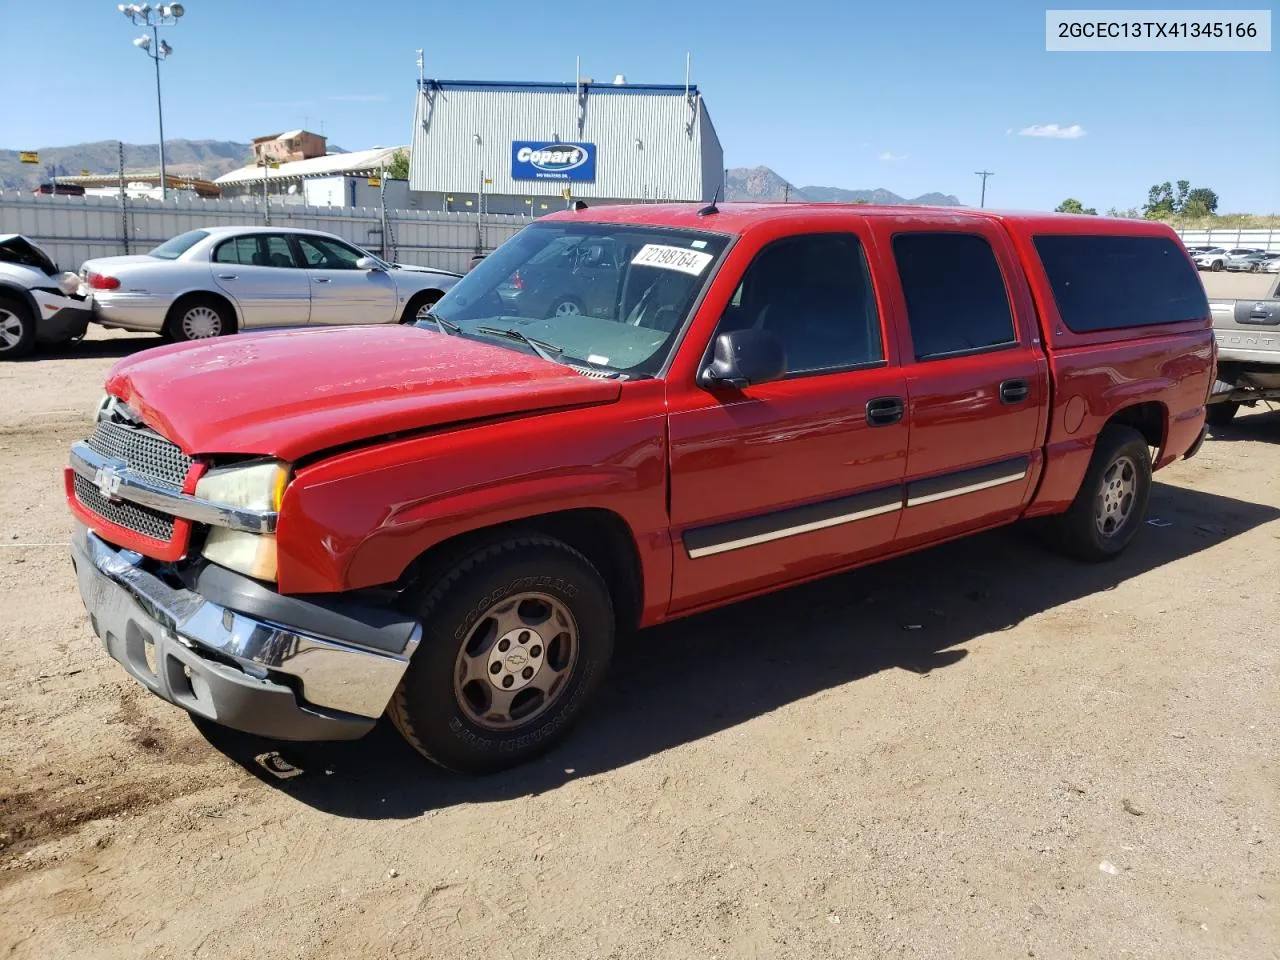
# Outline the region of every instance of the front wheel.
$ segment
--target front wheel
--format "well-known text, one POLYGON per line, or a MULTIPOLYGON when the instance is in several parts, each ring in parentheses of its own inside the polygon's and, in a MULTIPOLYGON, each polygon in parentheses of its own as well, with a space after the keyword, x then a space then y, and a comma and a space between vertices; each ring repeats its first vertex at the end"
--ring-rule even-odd
POLYGON ((1214 261, 1211 266, 1211 272, 1221 272, 1224 268, 1224 261, 1214 261))
POLYGON ((3 298, 0 302, 0 360, 16 359, 29 355, 34 348, 36 340, 35 319, 27 305, 15 299, 3 298))
POLYGON ((609 592, 601 576, 587 559, 567 544, 548 537, 531 535, 512 538, 475 551, 447 572, 423 597, 418 608, 425 634, 387 710, 393 723, 413 748, 440 766, 468 773, 486 773, 513 766, 544 752, 567 732, 600 682, 612 654, 615 624, 609 592))
POLYGON ((418 321, 427 319, 435 305, 444 295, 438 291, 427 291, 415 295, 407 304, 400 321, 403 324, 412 324, 418 321))
POLYGON ((1132 541, 1144 519, 1151 486, 1151 468, 1150 451, 1145 438, 1133 428, 1121 425, 1111 425, 1104 428, 1097 441, 1093 457, 1080 488, 1069 509, 1055 520, 1056 542, 1063 551, 1079 559, 1094 561, 1109 560, 1119 555, 1132 541))

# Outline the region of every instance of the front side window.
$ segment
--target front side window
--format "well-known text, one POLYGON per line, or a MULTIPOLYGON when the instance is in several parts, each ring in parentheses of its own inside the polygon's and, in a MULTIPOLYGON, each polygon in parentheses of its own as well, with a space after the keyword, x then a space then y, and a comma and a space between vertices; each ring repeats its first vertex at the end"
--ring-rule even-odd
POLYGON ((202 230, 193 230, 173 237, 150 251, 148 255, 154 258, 166 260, 175 260, 197 243, 209 236, 209 232, 202 230))
POLYGON ((1000 348, 1016 342, 1016 334, 1004 280, 992 247, 984 238, 970 233, 899 233, 892 242, 903 290, 916 360, 921 361, 1000 348))
POLYGON ((365 255, 350 247, 325 237, 302 235, 297 235, 297 239, 307 266, 314 269, 338 269, 353 270, 357 269, 356 262, 365 255))
POLYGON ((786 238, 769 245, 751 262, 716 332, 755 328, 771 332, 782 342, 788 376, 839 370, 879 361, 883 358, 878 314, 863 248, 856 235, 827 233, 786 238))
MULTIPOLYGON (((637 376, 656 375, 670 354, 696 300, 728 244, 728 238, 717 234, 640 225, 550 222, 531 224, 481 261, 440 300, 432 312, 467 335, 527 351, 518 334, 533 340, 559 360, 637 376)), ((425 319, 419 325, 432 330, 436 324, 425 319)))

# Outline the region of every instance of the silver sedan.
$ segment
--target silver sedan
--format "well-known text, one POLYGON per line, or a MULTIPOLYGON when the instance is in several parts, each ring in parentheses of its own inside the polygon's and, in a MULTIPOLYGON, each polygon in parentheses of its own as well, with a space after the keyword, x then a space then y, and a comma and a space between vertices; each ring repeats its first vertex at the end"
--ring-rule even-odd
POLYGON ((336 325, 411 322, 423 316, 461 277, 451 272, 389 263, 333 235, 316 231, 266 227, 221 227, 197 229, 178 235, 145 254, 88 260, 81 266, 81 292, 88 297, 94 321, 110 328, 161 333, 175 340, 196 340, 261 327, 336 325))

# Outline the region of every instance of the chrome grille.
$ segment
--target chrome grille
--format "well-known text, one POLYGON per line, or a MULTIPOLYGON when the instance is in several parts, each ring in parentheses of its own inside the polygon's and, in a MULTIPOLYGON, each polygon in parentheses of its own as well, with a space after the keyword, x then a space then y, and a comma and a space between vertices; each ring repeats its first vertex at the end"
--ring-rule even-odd
POLYGON ((90 448, 101 455, 122 461, 138 476, 179 489, 183 486, 191 461, 176 445, 148 429, 105 420, 99 422, 87 442, 90 448))
POLYGON ((170 541, 173 535, 174 521, 173 517, 150 508, 126 501, 113 501, 104 496, 92 482, 77 474, 73 479, 75 494, 80 503, 89 510, 116 525, 162 542, 170 541))

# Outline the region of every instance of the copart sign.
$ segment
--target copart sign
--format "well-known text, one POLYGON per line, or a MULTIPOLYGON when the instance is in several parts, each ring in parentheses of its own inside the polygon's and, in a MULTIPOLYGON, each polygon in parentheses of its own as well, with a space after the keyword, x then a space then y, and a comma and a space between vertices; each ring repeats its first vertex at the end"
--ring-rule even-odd
POLYGON ((512 143, 511 175, 513 180, 550 180, 591 182, 595 180, 596 146, 590 143, 538 142, 517 141, 512 143))

